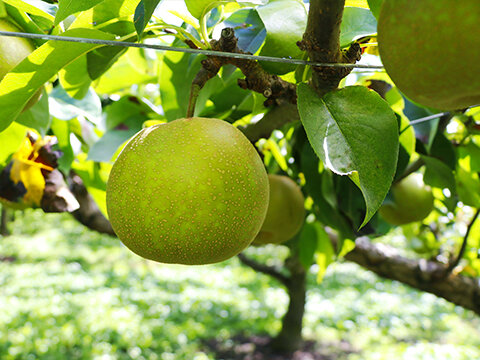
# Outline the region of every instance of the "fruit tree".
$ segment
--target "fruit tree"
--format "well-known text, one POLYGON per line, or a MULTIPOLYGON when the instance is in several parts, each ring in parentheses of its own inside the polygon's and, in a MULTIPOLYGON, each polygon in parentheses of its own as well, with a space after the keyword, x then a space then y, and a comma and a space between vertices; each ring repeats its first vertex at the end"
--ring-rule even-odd
POLYGON ((433 294, 480 314, 480 223, 477 219, 480 207, 480 40, 478 32, 479 0, 382 0, 225 0, 163 0, 7 1, 0 2, 0 199, 3 209, 34 207, 49 212, 69 212, 87 227, 116 236, 136 254, 161 263, 209 264, 237 256, 247 266, 275 278, 287 289, 290 299, 281 330, 272 345, 283 352, 296 349, 302 340, 302 322, 306 299, 306 275, 314 263, 319 284, 329 264, 340 259, 350 260, 382 276, 433 294), (290 256, 263 265, 248 255, 250 245, 256 246, 286 246, 290 256), (384 234, 404 234, 406 253, 382 244, 384 234))

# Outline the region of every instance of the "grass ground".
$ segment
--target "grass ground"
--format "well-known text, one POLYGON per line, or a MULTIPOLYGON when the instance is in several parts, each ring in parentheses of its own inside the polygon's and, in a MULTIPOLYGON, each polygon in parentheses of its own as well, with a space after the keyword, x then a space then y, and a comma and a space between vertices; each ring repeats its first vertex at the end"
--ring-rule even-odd
MULTIPOLYGON (((0 238, 0 323, 0 359, 118 359, 201 360, 217 358, 205 344, 214 340, 228 346, 236 336, 273 335, 279 330, 281 317, 286 308, 288 300, 284 291, 275 281, 242 266, 235 258, 220 264, 196 267, 163 265, 141 259, 123 247, 118 240, 89 231, 67 215, 45 215, 38 211, 16 212, 16 220, 10 224, 11 236, 0 238)), ((305 323, 305 337, 317 342, 318 347, 345 360, 417 359, 464 360, 480 359, 480 319, 473 314, 428 294, 418 292, 395 282, 385 281, 353 264, 339 263, 330 266, 323 284, 315 284, 314 267, 311 274, 305 323)), ((253 255, 271 262, 285 255, 281 248, 268 247, 251 251, 253 255)))

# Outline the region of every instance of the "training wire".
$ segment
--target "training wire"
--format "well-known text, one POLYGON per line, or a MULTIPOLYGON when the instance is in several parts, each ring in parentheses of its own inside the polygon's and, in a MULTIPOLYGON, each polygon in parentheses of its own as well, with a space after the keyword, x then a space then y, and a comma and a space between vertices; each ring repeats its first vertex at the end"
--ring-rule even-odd
POLYGON ((246 54, 234 53, 201 49, 182 48, 165 45, 126 42, 126 41, 105 40, 97 39, 41 34, 37 34, 18 32, 12 32, 0 31, 0 36, 28 38, 31 39, 52 40, 77 43, 84 43, 109 46, 141 48, 166 51, 170 51, 221 57, 244 59, 301 65, 306 65, 322 67, 338 67, 351 68, 372 69, 383 70, 385 67, 378 65, 372 65, 341 63, 322 63, 291 58, 282 58, 267 56, 246 54))
MULTIPOLYGON (((213 56, 234 58, 283 63, 302 65, 329 67, 337 67, 354 68, 384 70, 384 67, 380 65, 370 65, 342 63, 322 63, 304 60, 300 59, 284 58, 256 55, 225 52, 201 49, 184 48, 162 45, 129 42, 75 37, 71 37, 42 34, 37 34, 18 32, 10 32, 0 31, 0 36, 28 38, 33 39, 51 40, 78 43, 86 43, 99 45, 125 47, 140 48, 165 51, 170 51, 213 56)), ((440 117, 448 114, 447 112, 436 114, 410 121, 410 125, 416 124, 433 120, 440 117)), ((475 105, 468 109, 479 106, 475 105)))

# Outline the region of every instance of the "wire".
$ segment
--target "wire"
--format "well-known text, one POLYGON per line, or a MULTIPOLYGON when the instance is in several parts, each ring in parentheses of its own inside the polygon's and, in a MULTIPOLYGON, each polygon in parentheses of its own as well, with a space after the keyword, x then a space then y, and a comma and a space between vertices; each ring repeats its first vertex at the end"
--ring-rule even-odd
POLYGON ((450 114, 447 112, 441 112, 443 113, 439 113, 428 116, 410 121, 410 125, 412 125, 420 123, 425 122, 439 118, 448 114, 450 114))
MULTIPOLYGON (((171 51, 214 56, 247 59, 284 63, 303 65, 330 67, 344 67, 351 68, 374 69, 383 70, 384 66, 374 65, 353 64, 343 63, 321 63, 296 59, 254 55, 224 52, 200 49, 181 48, 164 45, 160 45, 139 43, 134 43, 122 41, 105 40, 62 36, 16 32, 10 32, 0 31, 0 36, 14 37, 18 37, 34 39, 52 40, 79 43, 86 43, 103 45, 124 47, 143 48, 166 51, 171 51)), ((409 125, 412 125, 433 120, 448 114, 448 112, 443 112, 410 121, 409 125)), ((474 105, 467 108, 470 109, 480 105, 474 105)))
POLYGON ((321 63, 299 59, 287 58, 282 58, 267 56, 244 54, 224 52, 209 50, 173 47, 171 46, 128 42, 122 41, 106 40, 61 36, 55 35, 37 34, 18 32, 10 32, 0 31, 0 36, 18 37, 34 39, 51 40, 80 43, 86 43, 110 46, 141 48, 166 51, 171 51, 222 57, 245 59, 302 65, 318 66, 335 68, 336 67, 384 70, 384 66, 374 65, 355 64, 343 63, 321 63))
MULTIPOLYGON (((439 113, 416 119, 409 122, 410 125, 418 124, 419 123, 426 122, 432 120, 434 120, 443 116, 450 114, 449 112, 441 112, 443 113, 439 113)), ((473 105, 464 110, 464 111, 480 106, 480 104, 476 104, 478 105, 473 105)))

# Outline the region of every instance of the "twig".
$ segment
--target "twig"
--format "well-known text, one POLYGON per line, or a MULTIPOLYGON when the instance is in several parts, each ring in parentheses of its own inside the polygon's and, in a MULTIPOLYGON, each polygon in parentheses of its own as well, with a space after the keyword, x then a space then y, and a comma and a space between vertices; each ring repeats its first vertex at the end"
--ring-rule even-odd
POLYGON ((458 254, 454 261, 450 262, 448 266, 445 271, 445 277, 449 275, 452 271, 458 265, 464 254, 468 242, 468 238, 471 230, 480 213, 480 210, 477 210, 474 215, 469 224, 460 249, 458 254))
POLYGON ((289 286, 290 280, 287 276, 283 275, 277 268, 263 264, 257 262, 252 259, 248 258, 245 254, 241 253, 237 255, 237 256, 242 263, 256 271, 269 275, 273 277, 279 281, 287 287, 289 286))
MULTIPOLYGON (((296 85, 288 82, 275 75, 272 75, 265 71, 257 61, 250 59, 231 57, 222 57, 211 55, 201 62, 202 66, 192 83, 187 117, 193 115, 196 101, 199 92, 209 79, 213 78, 220 70, 223 65, 230 64, 235 66, 240 69, 245 76, 245 79, 239 79, 238 83, 240 87, 258 92, 262 94, 266 97, 265 106, 278 105, 285 103, 291 103, 296 104, 296 85)), ((233 28, 224 28, 221 33, 220 40, 212 40, 210 43, 211 49, 215 52, 227 52, 233 55, 245 55, 247 54, 238 48, 237 41, 233 28)))

